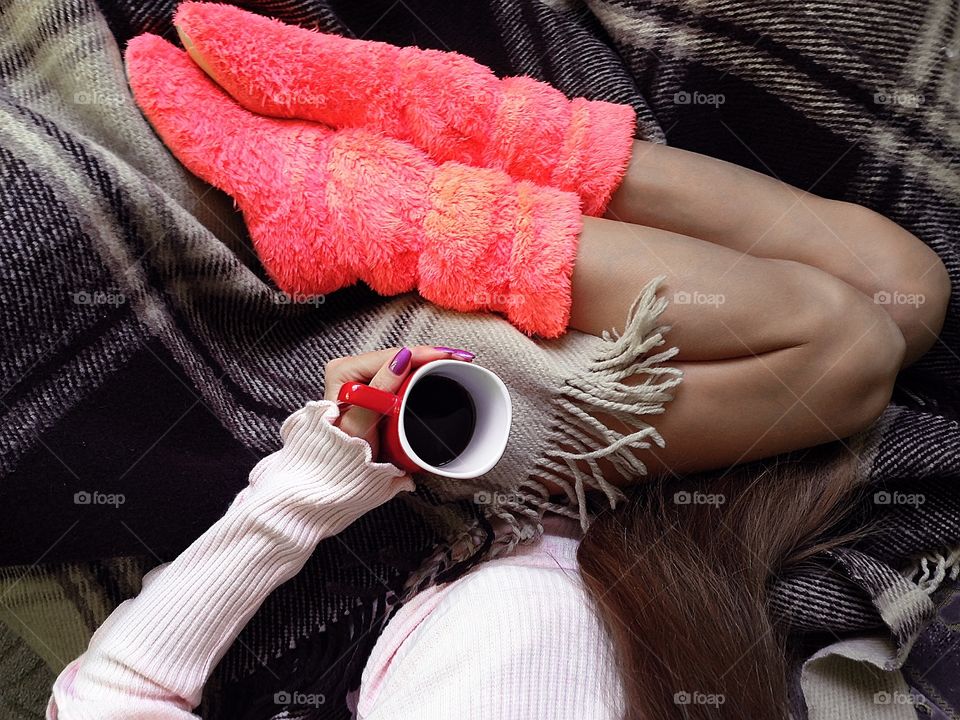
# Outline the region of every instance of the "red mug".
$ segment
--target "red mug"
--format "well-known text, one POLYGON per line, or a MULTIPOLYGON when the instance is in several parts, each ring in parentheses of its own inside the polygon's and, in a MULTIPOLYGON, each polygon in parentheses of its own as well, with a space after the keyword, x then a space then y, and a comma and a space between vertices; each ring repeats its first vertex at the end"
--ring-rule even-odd
POLYGON ((456 360, 443 359, 426 363, 408 376, 397 392, 392 393, 361 383, 346 383, 340 389, 338 400, 342 403, 365 408, 386 416, 385 425, 381 430, 383 458, 408 472, 426 471, 441 476, 459 479, 474 478, 487 472, 495 466, 505 451, 510 431, 512 416, 512 402, 506 386, 496 374, 481 366, 456 360), (469 396, 473 404, 475 419, 472 434, 463 450, 451 460, 441 465, 432 465, 422 459, 410 445, 406 427, 409 417, 407 401, 411 390, 427 376, 441 376, 455 381, 469 396))

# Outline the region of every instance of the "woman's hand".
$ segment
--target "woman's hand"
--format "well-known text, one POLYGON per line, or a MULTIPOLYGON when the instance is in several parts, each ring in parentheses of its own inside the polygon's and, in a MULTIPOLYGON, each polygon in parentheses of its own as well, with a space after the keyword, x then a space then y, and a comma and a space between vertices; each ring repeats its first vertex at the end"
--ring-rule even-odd
MULTIPOLYGON (((413 348, 391 348, 332 360, 325 366, 325 388, 324 399, 336 401, 341 388, 345 383, 360 382, 391 393, 396 393, 409 373, 424 364, 438 359, 453 359, 469 362, 475 357, 470 351, 441 347, 418 346, 413 348)), ((351 407, 339 418, 338 426, 350 435, 366 440, 371 447, 374 459, 378 459, 379 447, 379 422, 382 416, 373 411, 357 407, 351 407)))

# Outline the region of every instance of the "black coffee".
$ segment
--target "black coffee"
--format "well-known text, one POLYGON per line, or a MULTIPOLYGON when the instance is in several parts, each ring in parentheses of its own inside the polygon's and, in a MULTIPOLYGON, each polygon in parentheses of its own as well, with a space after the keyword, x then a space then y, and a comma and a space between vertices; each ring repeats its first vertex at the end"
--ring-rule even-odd
POLYGON ((407 438, 413 451, 425 462, 434 466, 442 466, 452 461, 465 450, 473 435, 476 419, 476 411, 470 394, 455 380, 439 375, 428 375, 415 384, 407 398, 404 422, 407 438))

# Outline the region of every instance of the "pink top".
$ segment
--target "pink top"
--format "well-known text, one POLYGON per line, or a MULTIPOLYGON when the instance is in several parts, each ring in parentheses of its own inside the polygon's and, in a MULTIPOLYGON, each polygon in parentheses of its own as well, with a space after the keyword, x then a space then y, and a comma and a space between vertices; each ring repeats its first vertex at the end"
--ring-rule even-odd
MULTIPOLYGON (((249 486, 239 494, 224 516, 175 560, 146 574, 140 595, 121 604, 94 635, 86 652, 67 666, 55 682, 47 711, 47 720, 192 720, 210 672, 269 593, 300 570, 320 540, 335 534, 400 491, 413 489, 412 481, 392 465, 371 462, 369 446, 332 425, 338 410, 330 402, 312 402, 286 419, 281 431, 285 447, 264 459, 251 472, 249 486)), ((353 697, 356 715, 363 720, 466 717, 518 720, 526 718, 614 718, 622 715, 620 689, 604 633, 588 604, 576 570, 576 524, 557 518, 545 523, 548 533, 539 544, 520 548, 514 555, 486 563, 452 584, 426 590, 400 609, 380 637, 364 670, 359 693, 353 697)), ((304 698, 303 702, 322 702, 323 698, 304 698)))

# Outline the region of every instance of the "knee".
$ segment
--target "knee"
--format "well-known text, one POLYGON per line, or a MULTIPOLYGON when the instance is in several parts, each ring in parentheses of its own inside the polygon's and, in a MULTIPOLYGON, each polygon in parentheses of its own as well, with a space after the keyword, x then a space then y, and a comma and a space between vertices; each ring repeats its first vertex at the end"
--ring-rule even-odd
POLYGON ((907 342, 905 361, 907 365, 918 358, 931 347, 942 328, 951 293, 951 284, 948 272, 939 255, 914 235, 878 213, 860 206, 842 203, 844 214, 848 216, 850 224, 858 228, 858 234, 871 238, 882 260, 873 263, 872 300, 894 320, 907 342))
POLYGON ((845 349, 841 344, 841 354, 837 364, 838 395, 848 404, 849 410, 837 434, 841 437, 850 435, 871 425, 882 414, 889 404, 898 374, 904 363, 908 349, 907 343, 897 323, 885 311, 864 313, 864 321, 851 328, 848 335, 849 343, 845 349), (854 337, 852 333, 861 333, 854 337))
POLYGON ((888 405, 897 375, 903 363, 907 347, 903 334, 895 321, 883 308, 858 290, 826 273, 817 271, 807 279, 814 286, 809 296, 813 307, 807 315, 807 342, 804 346, 813 368, 812 384, 809 389, 811 408, 836 437, 846 437, 872 424, 888 405))
POLYGON ((951 285, 949 275, 941 259, 934 253, 924 246, 928 252, 911 269, 906 262, 902 268, 894 268, 885 287, 874 292, 873 301, 889 315, 900 329, 908 344, 905 365, 918 359, 934 344, 942 329, 951 292, 951 285))

